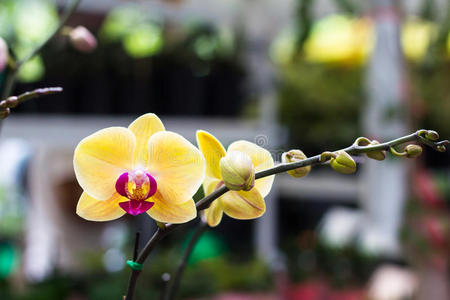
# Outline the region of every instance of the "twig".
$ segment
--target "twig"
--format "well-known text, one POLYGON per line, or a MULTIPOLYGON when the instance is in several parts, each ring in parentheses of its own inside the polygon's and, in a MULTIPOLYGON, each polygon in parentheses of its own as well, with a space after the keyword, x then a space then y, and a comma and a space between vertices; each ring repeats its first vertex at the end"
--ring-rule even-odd
POLYGON ((165 290, 163 300, 173 300, 178 290, 181 279, 189 258, 195 245, 201 236, 205 231, 208 227, 206 222, 200 217, 200 222, 197 227, 186 248, 184 251, 182 258, 173 276, 170 280, 165 290))
MULTIPOLYGON (((60 87, 50 87, 48 88, 40 88, 32 91, 26 92, 18 96, 11 96, 4 100, 0 100, 0 120, 7 118, 10 114, 12 108, 14 108, 20 104, 31 99, 47 95, 58 93, 64 90, 60 87)), ((0 132, 1 130, 1 122, 0 124, 0 132)))
POLYGON ((62 92, 64 88, 60 87, 50 87, 46 88, 39 88, 32 91, 26 92, 16 97, 19 103, 19 104, 27 101, 32 99, 47 95, 50 95, 62 92))
MULTIPOLYGON (((373 151, 378 151, 382 150, 389 151, 390 147, 414 141, 423 142, 423 138, 419 135, 425 130, 418 130, 416 132, 406 136, 395 139, 391 141, 375 145, 361 146, 354 144, 342 150, 354 155, 367 153, 373 151)), ((258 179, 306 166, 324 163, 321 159, 321 155, 317 155, 300 161, 291 163, 282 163, 276 166, 256 173, 254 178, 258 179)), ((141 251, 136 262, 143 264, 148 256, 160 240, 161 240, 174 229, 182 225, 183 224, 167 224, 164 229, 158 228, 157 230, 149 241, 141 251)), ((208 208, 212 202, 228 191, 227 186, 222 186, 196 203, 197 212, 198 211, 208 208)), ((139 272, 132 270, 128 285, 126 300, 132 300, 139 272)), ((450 143, 448 140, 437 142, 428 141, 424 144, 431 146, 436 149, 436 145, 440 145, 444 146, 450 143)))
POLYGON ((43 47, 45 47, 52 38, 58 34, 69 18, 73 14, 77 8, 81 1, 82 0, 74 0, 70 6, 66 10, 64 14, 61 18, 59 23, 56 29, 50 34, 48 38, 39 45, 27 56, 21 60, 15 63, 15 68, 10 68, 7 76, 6 81, 1 98, 4 99, 8 97, 11 93, 14 87, 17 73, 22 65, 32 58, 41 51, 43 47))

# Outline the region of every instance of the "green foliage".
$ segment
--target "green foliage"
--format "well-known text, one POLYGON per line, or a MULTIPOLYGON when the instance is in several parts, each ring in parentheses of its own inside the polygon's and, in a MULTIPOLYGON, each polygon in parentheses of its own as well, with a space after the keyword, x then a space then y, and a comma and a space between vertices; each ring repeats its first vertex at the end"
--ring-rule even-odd
MULTIPOLYGON (((309 242, 305 243, 305 237, 300 236, 298 239, 292 238, 283 246, 287 257, 287 264, 290 277, 294 282, 309 280, 312 278, 323 278, 336 287, 343 287, 356 285, 361 285, 367 282, 380 260, 380 258, 361 250, 354 246, 340 247, 333 246, 323 240, 315 238, 309 238, 309 242)), ((307 233, 302 234, 307 235, 307 233)))
POLYGON ((281 70, 281 86, 279 95, 280 101, 280 121, 288 127, 291 134, 289 142, 294 145, 299 145, 308 152, 312 151, 317 152, 318 149, 342 147, 360 133, 358 125, 360 121, 359 115, 364 104, 363 81, 363 70, 359 68, 344 68, 335 66, 295 62, 281 70))
POLYGON ((261 261, 257 260, 253 260, 245 262, 238 262, 234 263, 224 257, 220 257, 201 261, 194 265, 188 267, 182 282, 180 291, 182 296, 187 297, 200 296, 199 293, 206 295, 223 291, 260 291, 269 290, 272 286, 270 273, 268 267, 261 261))
POLYGON ((442 137, 446 137, 450 136, 450 120, 448 117, 450 113, 450 91, 449 87, 450 77, 450 61, 440 61, 442 62, 431 67, 411 66, 411 79, 414 92, 413 112, 420 121, 422 127, 427 127, 432 128, 439 132, 442 137))

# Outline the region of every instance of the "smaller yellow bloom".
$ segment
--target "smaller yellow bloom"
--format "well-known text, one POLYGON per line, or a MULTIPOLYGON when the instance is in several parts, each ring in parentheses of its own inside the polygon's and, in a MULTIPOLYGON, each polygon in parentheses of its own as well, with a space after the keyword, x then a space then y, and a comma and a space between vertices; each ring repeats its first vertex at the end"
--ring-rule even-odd
MULTIPOLYGON (((205 216, 209 226, 217 226, 220 222, 224 213, 229 216, 236 219, 252 219, 257 218, 263 215, 265 211, 265 205, 264 198, 269 193, 273 183, 274 176, 269 176, 255 181, 254 188, 248 191, 229 191, 214 201, 209 208, 205 210, 205 216)), ((206 176, 203 185, 206 195, 210 194, 215 190, 224 184, 221 172, 220 165, 221 159, 227 155, 227 152, 220 142, 212 135, 205 131, 197 131, 197 143, 206 160, 206 176)), ((236 151, 241 152, 250 158, 256 172, 270 168, 274 166, 273 158, 269 152, 253 143, 246 141, 238 141, 231 144, 228 148, 228 153, 236 151)))
POLYGON ((111 127, 96 132, 82 140, 75 149, 74 158, 74 168, 77 179, 84 191, 77 205, 77 214, 85 219, 95 221, 106 221, 116 219, 127 213, 134 215, 140 214, 145 212, 157 221, 165 223, 184 223, 196 217, 197 213, 195 204, 192 198, 202 183, 205 173, 205 161, 199 150, 187 140, 175 133, 166 131, 160 119, 155 114, 145 114, 130 124, 129 128, 117 127, 111 127))

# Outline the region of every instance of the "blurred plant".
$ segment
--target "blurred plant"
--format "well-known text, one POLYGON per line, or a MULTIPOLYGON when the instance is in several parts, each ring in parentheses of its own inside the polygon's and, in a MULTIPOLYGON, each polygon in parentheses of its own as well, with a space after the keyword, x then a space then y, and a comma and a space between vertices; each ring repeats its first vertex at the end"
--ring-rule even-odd
POLYGON ((134 58, 140 58, 149 57, 159 53, 164 43, 163 34, 161 27, 161 20, 153 14, 145 12, 140 6, 130 4, 113 8, 108 14, 100 30, 100 37, 107 42, 121 42, 127 54, 134 58))
POLYGON ((302 149, 305 153, 319 151, 325 147, 341 147, 345 145, 346 141, 360 134, 360 129, 355 124, 359 123, 360 113, 365 103, 363 87, 363 68, 347 68, 322 64, 311 64, 300 60, 286 66, 280 70, 281 78, 279 92, 279 110, 281 123, 289 128, 289 142, 293 145, 308 145, 309 148, 302 149), (330 131, 330 126, 337 130, 330 131), (327 140, 328 146, 323 142, 327 140))
POLYGON ((351 65, 364 63, 369 56, 374 44, 374 38, 373 25, 369 19, 359 19, 346 16, 336 15, 332 15, 314 23, 309 37, 305 42, 304 47, 305 59, 310 62, 327 63, 338 63, 351 65))
POLYGON ((416 62, 420 61, 425 58, 427 52, 433 41, 437 36, 438 31, 437 25, 432 22, 418 19, 416 18, 412 18, 405 21, 402 27, 401 41, 403 50, 405 57, 416 62))
MULTIPOLYGON (((66 10, 58 25, 56 10, 49 2, 37 1, 5 1, 0 4, 0 11, 6 11, 5 19, 11 21, 0 31, 0 35, 9 36, 13 40, 14 50, 7 53, 8 68, 5 81, 1 87, 0 110, 0 119, 6 118, 10 113, 10 109, 27 100, 46 95, 61 92, 62 88, 49 88, 39 89, 16 96, 10 97, 15 85, 17 78, 21 78, 24 82, 31 82, 40 78, 44 72, 43 64, 39 55, 40 51, 46 46, 49 41, 61 31, 65 23, 78 6, 81 0, 74 0, 66 10), (33 10, 33 15, 28 13, 29 9, 33 10), (10 24, 14 24, 14 31, 11 29, 10 24), (50 36, 47 32, 51 32, 50 36)), ((5 49, 0 49, 0 61, 5 54, 5 49)), ((4 47, 4 43, 0 43, 0 48, 4 47)))

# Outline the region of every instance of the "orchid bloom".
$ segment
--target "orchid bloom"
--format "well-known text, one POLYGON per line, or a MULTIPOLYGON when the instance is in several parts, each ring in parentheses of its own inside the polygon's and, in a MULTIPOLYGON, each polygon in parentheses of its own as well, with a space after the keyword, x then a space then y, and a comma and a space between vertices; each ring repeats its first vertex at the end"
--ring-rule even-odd
MULTIPOLYGON (((252 219, 257 218, 263 215, 265 211, 265 205, 264 198, 270 191, 274 180, 274 176, 269 176, 255 181, 255 186, 249 191, 229 191, 211 203, 210 207, 204 211, 207 223, 212 227, 217 226, 220 222, 224 213, 229 216, 236 219, 252 219)), ((207 132, 203 131, 197 131, 197 143, 206 160, 206 175, 203 184, 206 196, 224 184, 219 166, 221 158, 226 156, 226 152, 223 146, 214 136, 207 132)), ((228 147, 228 152, 235 151, 239 151, 249 156, 256 171, 260 171, 274 166, 273 158, 269 152, 253 143, 241 140, 233 143, 228 147)))
POLYGON ((137 215, 145 212, 157 221, 165 223, 184 223, 196 217, 197 213, 195 204, 192 198, 200 186, 204 178, 205 170, 205 161, 200 151, 183 137, 173 132, 166 131, 160 119, 156 115, 148 113, 140 117, 130 124, 129 128, 119 127, 112 127, 100 130, 82 140, 75 149, 74 158, 74 168, 77 180, 84 191, 77 205, 77 214, 85 219, 95 221, 107 221, 119 218, 126 213, 133 215, 137 215))

